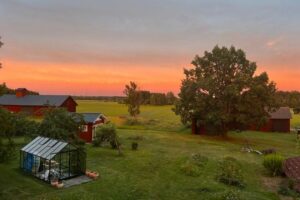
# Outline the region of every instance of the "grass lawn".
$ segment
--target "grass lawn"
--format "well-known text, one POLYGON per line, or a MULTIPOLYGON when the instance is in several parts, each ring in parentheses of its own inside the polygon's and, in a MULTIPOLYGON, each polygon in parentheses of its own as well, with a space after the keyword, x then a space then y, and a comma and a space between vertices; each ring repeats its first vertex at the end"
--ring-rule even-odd
MULTIPOLYGON (((263 157, 255 154, 240 152, 246 138, 255 149, 275 148, 286 157, 297 155, 295 134, 287 134, 254 132, 230 133, 228 139, 224 140, 214 137, 191 135, 189 130, 183 128, 178 117, 171 112, 171 106, 142 106, 140 119, 145 123, 132 127, 124 124, 124 117, 128 114, 125 106, 117 103, 93 101, 79 101, 78 112, 102 112, 118 125, 118 132, 123 146, 124 156, 118 156, 117 151, 113 150, 108 147, 97 148, 87 145, 88 158, 86 168, 100 172, 101 178, 95 181, 66 189, 57 190, 39 180, 23 174, 18 168, 18 157, 9 164, 0 164, 0 199, 109 199, 113 200, 124 199, 132 200, 137 199, 216 199, 217 196, 225 191, 237 189, 218 182, 215 177, 218 171, 218 162, 225 156, 231 156, 237 159, 241 164, 246 185, 240 192, 244 200, 276 200, 281 198, 275 192, 266 182, 272 182, 272 178, 268 177, 262 165, 263 157), (208 163, 200 168, 200 173, 198 177, 187 176, 181 169, 193 153, 200 153, 208 157, 208 163), (132 136, 140 136, 144 139, 138 141, 139 145, 139 151, 131 151, 132 136)), ((20 148, 24 143, 24 138, 16 138, 20 148)))

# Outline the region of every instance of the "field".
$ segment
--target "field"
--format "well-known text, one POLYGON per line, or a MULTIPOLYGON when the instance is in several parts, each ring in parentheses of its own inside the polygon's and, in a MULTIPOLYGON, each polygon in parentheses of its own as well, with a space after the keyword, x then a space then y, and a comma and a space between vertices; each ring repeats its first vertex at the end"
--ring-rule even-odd
MULTIPOLYGON (((276 148, 278 152, 287 157, 298 155, 295 134, 266 133, 254 132, 230 133, 226 140, 214 137, 191 135, 189 129, 185 129, 181 124, 179 117, 175 116, 171 110, 171 106, 143 106, 141 110, 140 124, 132 126, 124 124, 127 110, 124 105, 110 102, 88 101, 78 101, 78 112, 101 112, 118 125, 118 132, 123 146, 124 156, 118 156, 117 152, 107 147, 97 148, 87 145, 88 158, 87 163, 88 169, 99 171, 102 177, 95 181, 66 189, 57 190, 39 180, 23 174, 18 168, 18 157, 8 164, 0 164, 0 199, 106 199, 110 200, 126 199, 130 200, 139 199, 215 199, 225 191, 237 189, 225 185, 216 181, 216 175, 218 171, 218 163, 224 156, 231 156, 235 158, 241 163, 246 186, 240 193, 243 199, 252 200, 273 200, 280 199, 274 188, 274 183, 277 179, 269 177, 262 165, 263 157, 255 154, 240 152, 246 140, 256 149, 276 148), (202 167, 199 177, 188 176, 180 169, 194 153, 200 153, 208 157, 208 163, 202 167), (139 145, 139 151, 131 151, 132 138, 140 135, 142 139, 137 141, 139 145)), ((19 148, 24 144, 24 138, 16 138, 19 148)), ((294 116, 293 126, 298 126, 300 117, 294 116)))

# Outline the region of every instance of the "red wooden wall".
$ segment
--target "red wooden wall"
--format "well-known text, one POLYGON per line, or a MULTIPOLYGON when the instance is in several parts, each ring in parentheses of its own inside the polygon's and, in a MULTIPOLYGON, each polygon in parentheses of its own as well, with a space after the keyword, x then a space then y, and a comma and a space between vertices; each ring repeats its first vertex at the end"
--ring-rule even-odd
POLYGON ((79 137, 85 141, 86 142, 91 143, 92 141, 92 135, 93 123, 89 123, 85 125, 89 126, 88 127, 87 132, 83 132, 79 133, 79 137))
POLYGON ((76 112, 76 108, 77 104, 73 99, 74 98, 69 97, 60 107, 64 107, 70 112, 76 112))

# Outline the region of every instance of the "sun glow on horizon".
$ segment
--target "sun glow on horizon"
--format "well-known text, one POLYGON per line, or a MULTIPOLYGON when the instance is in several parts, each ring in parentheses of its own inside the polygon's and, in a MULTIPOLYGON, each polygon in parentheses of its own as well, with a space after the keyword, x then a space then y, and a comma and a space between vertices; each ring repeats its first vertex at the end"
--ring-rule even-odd
POLYGON ((181 80, 183 77, 182 69, 178 69, 160 68, 159 70, 156 68, 144 68, 136 66, 123 66, 116 70, 113 66, 89 65, 86 66, 81 64, 76 65, 60 64, 29 62, 22 62, 7 60, 2 62, 5 67, 1 70, 0 77, 2 81, 7 83, 8 86, 14 88, 25 87, 31 90, 37 91, 43 94, 60 94, 83 95, 100 95, 123 95, 123 90, 126 84, 130 81, 134 81, 138 83, 139 87, 144 90, 149 90, 155 92, 166 92, 170 91, 177 93, 179 89, 181 80))

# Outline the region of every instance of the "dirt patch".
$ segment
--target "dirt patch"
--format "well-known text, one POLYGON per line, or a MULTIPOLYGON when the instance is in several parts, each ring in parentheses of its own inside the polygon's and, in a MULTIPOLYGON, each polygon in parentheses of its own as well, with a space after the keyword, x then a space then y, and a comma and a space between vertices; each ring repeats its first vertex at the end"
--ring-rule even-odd
MULTIPOLYGON (((276 193, 277 193, 280 183, 285 179, 281 177, 263 177, 262 180, 263 185, 270 191, 276 193)), ((293 197, 291 197, 279 195, 280 199, 283 200, 293 200, 293 197)))
POLYGON ((262 180, 263 185, 266 186, 267 189, 273 192, 277 193, 277 191, 281 182, 283 181, 283 178, 279 177, 263 177, 262 180))

